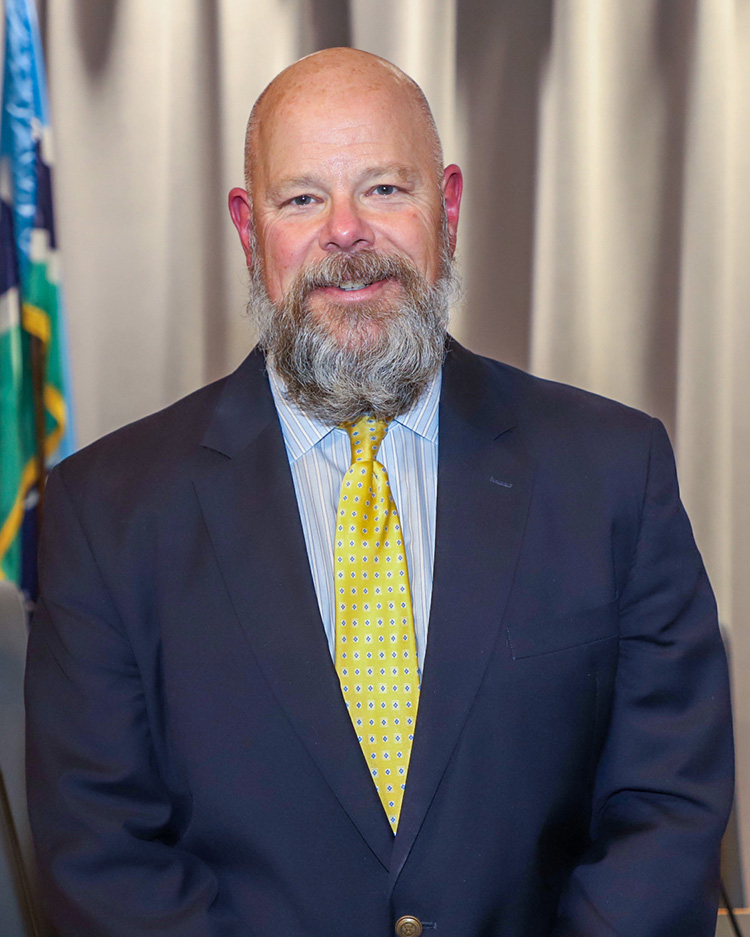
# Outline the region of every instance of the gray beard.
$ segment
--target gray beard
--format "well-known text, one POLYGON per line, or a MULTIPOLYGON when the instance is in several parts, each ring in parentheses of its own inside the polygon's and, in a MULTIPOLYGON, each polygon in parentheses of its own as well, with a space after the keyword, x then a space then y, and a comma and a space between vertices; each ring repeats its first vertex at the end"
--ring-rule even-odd
POLYGON ((442 276, 431 286, 411 262, 399 255, 383 255, 368 249, 350 254, 334 254, 301 272, 282 301, 276 304, 268 296, 258 264, 252 268, 248 312, 258 332, 258 344, 263 348, 285 385, 287 399, 310 415, 331 426, 354 421, 367 413, 386 421, 410 409, 442 366, 451 300, 458 283, 448 251, 443 251, 442 276), (330 302, 325 312, 311 310, 307 299, 315 288, 336 285, 344 280, 371 282, 386 278, 399 281, 403 293, 399 300, 366 300, 355 304, 330 302), (335 321, 335 331, 325 319, 335 321))

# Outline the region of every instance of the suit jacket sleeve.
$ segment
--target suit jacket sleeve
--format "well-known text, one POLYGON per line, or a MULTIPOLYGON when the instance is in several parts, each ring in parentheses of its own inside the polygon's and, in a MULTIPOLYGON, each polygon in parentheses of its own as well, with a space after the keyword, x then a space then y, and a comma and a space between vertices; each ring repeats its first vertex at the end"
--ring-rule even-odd
POLYGON ((671 448, 664 428, 655 420, 648 474, 637 542, 626 583, 620 594, 620 648, 611 721, 597 772, 590 848, 575 869, 561 903, 555 937, 602 937, 625 934, 635 937, 711 937, 715 933, 719 874, 719 846, 731 803, 733 758, 726 663, 712 593, 679 496, 671 448))
POLYGON ((47 492, 42 552, 42 596, 30 630, 26 687, 29 809, 38 857, 40 879, 49 915, 59 937, 136 937, 157 932, 163 937, 245 937, 250 931, 222 906, 217 882, 209 866, 174 845, 175 807, 157 767, 137 661, 59 471, 52 473, 47 492))

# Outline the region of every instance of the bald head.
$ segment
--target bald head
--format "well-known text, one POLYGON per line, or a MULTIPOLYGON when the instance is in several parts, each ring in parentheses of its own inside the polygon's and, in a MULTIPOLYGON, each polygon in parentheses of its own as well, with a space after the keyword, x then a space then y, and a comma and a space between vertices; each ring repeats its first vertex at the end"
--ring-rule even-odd
POLYGON ((382 107, 404 111, 430 149, 438 181, 442 173, 442 149, 434 118, 424 93, 416 82, 389 61, 364 51, 343 47, 323 50, 308 56, 291 65, 274 78, 255 102, 248 122, 245 143, 245 179, 247 192, 252 194, 252 181, 258 157, 264 146, 264 128, 271 118, 304 114, 306 100, 319 107, 346 101, 361 101, 364 94, 382 107))
MULTIPOLYGON (((261 275, 273 303, 286 296, 297 275, 333 252, 354 253, 366 248, 412 261, 430 286, 440 277, 455 247, 462 183, 461 170, 454 164, 443 169, 439 141, 427 102, 416 84, 393 65, 371 54, 341 47, 314 54, 287 68, 266 88, 253 109, 247 135, 246 188, 230 191, 229 207, 250 268, 261 275)), ((358 302, 366 297, 355 290, 349 301, 358 302)))

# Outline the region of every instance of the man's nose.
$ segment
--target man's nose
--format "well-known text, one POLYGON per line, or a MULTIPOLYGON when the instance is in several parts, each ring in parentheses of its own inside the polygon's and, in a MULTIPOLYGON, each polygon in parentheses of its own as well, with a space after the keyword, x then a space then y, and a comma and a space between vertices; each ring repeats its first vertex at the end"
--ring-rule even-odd
POLYGON ((374 234, 370 225, 366 219, 364 211, 353 198, 335 197, 331 201, 327 217, 320 236, 320 247, 326 251, 352 251, 373 246, 374 234))

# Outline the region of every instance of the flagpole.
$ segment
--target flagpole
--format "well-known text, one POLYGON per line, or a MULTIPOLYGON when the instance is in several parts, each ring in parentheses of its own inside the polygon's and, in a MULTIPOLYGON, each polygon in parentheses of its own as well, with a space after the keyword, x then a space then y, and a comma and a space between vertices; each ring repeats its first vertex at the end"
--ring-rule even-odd
POLYGON ((41 937, 41 931, 35 909, 31 886, 25 864, 4 778, 0 769, 0 814, 10 849, 19 895, 19 903, 27 924, 27 933, 32 937, 41 937))

